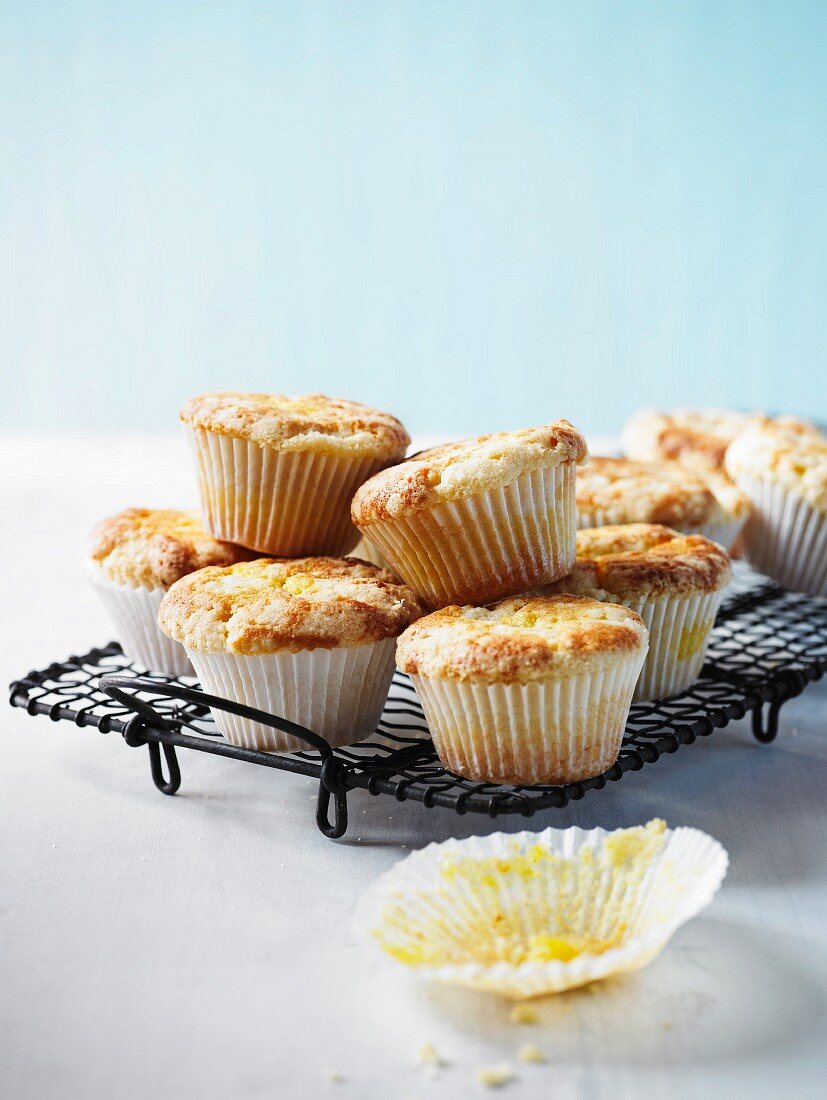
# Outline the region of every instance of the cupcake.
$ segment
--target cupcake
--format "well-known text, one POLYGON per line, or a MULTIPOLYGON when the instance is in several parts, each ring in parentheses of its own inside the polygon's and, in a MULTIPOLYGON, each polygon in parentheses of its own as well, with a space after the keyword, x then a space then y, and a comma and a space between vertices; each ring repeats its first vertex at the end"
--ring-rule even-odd
POLYGON ((419 696, 439 758, 447 770, 477 781, 514 784, 562 784, 600 775, 617 760, 633 691, 648 649, 648 633, 640 616, 630 609, 577 595, 511 598, 486 608, 450 606, 420 619, 399 638, 396 662, 410 677, 419 696))
POLYGON ((577 535, 577 562, 571 575, 549 587, 551 592, 565 592, 623 605, 637 611, 649 630, 649 651, 633 696, 635 700, 659 699, 682 692, 697 679, 703 664, 709 638, 725 588, 731 578, 730 559, 721 546, 701 536, 683 535, 662 526, 643 524, 582 529, 577 535))
POLYGON ((648 409, 640 410, 625 425, 622 435, 623 452, 629 459, 645 462, 675 461, 683 466, 703 472, 725 473, 725 456, 728 446, 744 431, 755 424, 775 423, 799 432, 810 433, 815 430, 812 424, 796 417, 786 416, 771 418, 764 414, 712 409, 696 410, 679 408, 667 413, 648 409))
POLYGON ((192 675, 193 671, 182 647, 165 636, 158 628, 157 615, 162 599, 171 585, 182 577, 207 565, 229 565, 251 557, 249 552, 240 547, 214 539, 204 530, 197 512, 187 511, 132 508, 102 521, 92 533, 88 565, 88 576, 114 622, 118 639, 126 656, 139 668, 171 676, 192 675))
POLYGON ((379 470, 403 457, 410 441, 401 423, 390 415, 353 402, 316 395, 289 397, 278 395, 234 393, 208 393, 185 402, 180 414, 195 455, 205 525, 215 537, 232 541, 264 553, 285 556, 347 553, 359 538, 350 521, 350 501, 357 487, 379 470))
POLYGON ((803 432, 787 425, 769 423, 754 426, 739 436, 726 452, 727 472, 752 502, 752 515, 744 530, 743 540, 745 556, 754 567, 788 587, 814 595, 827 595, 827 437, 812 430, 803 432))
MULTIPOLYGON (((394 667, 395 638, 422 613, 414 594, 384 571, 358 560, 319 557, 290 560, 260 559, 225 567, 210 567, 191 574, 172 586, 161 604, 157 621, 167 636, 184 646, 205 692, 290 720, 325 738, 331 746, 350 744, 372 734, 382 713, 394 667)), ((232 744, 264 751, 293 751, 309 748, 302 740, 255 721, 217 709, 212 712, 217 725, 232 744)))
POLYGON ((483 436, 427 450, 374 476, 357 491, 352 504, 353 522, 398 575, 432 608, 453 603, 484 603, 563 576, 573 564, 575 527, 574 488, 576 466, 586 457, 585 439, 565 419, 542 427, 483 436))
POLYGON ((576 496, 579 528, 633 523, 660 524, 681 532, 700 534, 728 548, 735 542, 749 514, 750 506, 748 498, 724 476, 713 473, 703 474, 686 470, 674 463, 641 463, 621 458, 594 457, 578 472, 576 496))

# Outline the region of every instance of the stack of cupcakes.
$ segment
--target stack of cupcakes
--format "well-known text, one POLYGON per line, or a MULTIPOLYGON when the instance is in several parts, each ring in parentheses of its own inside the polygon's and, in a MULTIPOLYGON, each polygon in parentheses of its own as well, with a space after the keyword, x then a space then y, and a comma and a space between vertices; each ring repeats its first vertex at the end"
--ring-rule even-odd
POLYGON ((574 493, 578 466, 587 458, 585 440, 567 420, 539 427, 478 437, 425 451, 374 476, 357 491, 352 504, 352 519, 367 541, 432 611, 405 631, 396 647, 399 667, 410 676, 419 695, 438 754, 446 768, 467 777, 490 782, 522 784, 566 783, 598 775, 617 759, 633 692, 648 648, 648 634, 640 615, 624 606, 611 609, 591 597, 517 595, 565 577, 575 565, 577 516, 574 493))
MULTIPOLYGON (((475 780, 521 784, 567 783, 604 772, 616 760, 632 699, 655 699, 682 691, 697 678, 731 567, 726 551, 748 518, 743 538, 749 559, 794 586, 822 592, 827 584, 827 440, 803 422, 722 416, 706 421, 694 457, 687 423, 637 431, 639 460, 588 458, 584 437, 566 420, 452 443, 405 458, 410 438, 396 417, 352 402, 324 397, 213 393, 188 400, 180 415, 195 457, 201 513, 131 509, 101 523, 93 536, 89 575, 114 619, 124 650, 137 666, 165 676, 196 674, 205 692, 310 729, 336 747, 370 736, 382 713, 395 663, 412 678, 444 767, 475 780), (360 539, 360 557, 346 557, 360 539)), ((216 707, 215 720, 230 742, 266 752, 305 748, 300 737, 216 707)))
MULTIPOLYGON (((422 613, 417 597, 391 574, 374 565, 343 556, 359 538, 350 520, 350 500, 360 484, 377 471, 403 457, 410 438, 396 418, 358 404, 314 395, 297 398, 255 394, 215 393, 188 400, 180 414, 196 459, 203 515, 132 509, 101 524, 93 539, 90 568, 96 587, 113 616, 124 652, 141 668, 173 677, 195 672, 207 693, 275 715, 318 733, 336 746, 370 735, 381 714, 393 672, 395 638, 422 613)), ((299 738, 217 708, 213 712, 216 723, 231 743, 264 751, 293 751, 306 746, 299 738)))
MULTIPOLYGON (((586 457, 585 439, 566 421, 454 443, 403 460, 410 438, 395 417, 351 402, 314 395, 300 398, 216 392, 188 400, 180 415, 195 456, 202 515, 133 509, 102 523, 93 540, 90 569, 97 589, 113 614, 124 650, 137 666, 172 677, 195 671, 205 692, 308 727, 335 747, 372 734, 385 703, 397 648, 399 665, 414 676, 443 763, 474 778, 513 782, 563 782, 600 772, 616 758, 633 690, 647 650, 647 631, 638 613, 586 597, 518 595, 553 583, 575 566, 575 469, 586 457), (345 556, 361 535, 367 555, 388 567, 345 556)), ((230 742, 263 751, 293 751, 304 746, 300 738, 216 707, 213 717, 230 742)))

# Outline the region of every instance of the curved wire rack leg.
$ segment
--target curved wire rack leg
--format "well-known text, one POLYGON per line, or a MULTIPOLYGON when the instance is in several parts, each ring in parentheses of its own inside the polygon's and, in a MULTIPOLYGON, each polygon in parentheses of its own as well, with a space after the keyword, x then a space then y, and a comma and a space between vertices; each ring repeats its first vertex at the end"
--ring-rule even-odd
POLYGON ((167 795, 174 795, 180 787, 181 775, 174 746, 150 735, 148 730, 155 729, 162 733, 176 730, 176 724, 165 718, 147 701, 133 694, 142 690, 202 707, 226 710, 296 736, 318 751, 323 759, 317 804, 316 821, 321 832, 330 839, 337 839, 344 835, 348 826, 346 768, 335 756, 328 742, 318 734, 291 721, 236 702, 219 698, 182 684, 171 683, 159 684, 151 679, 106 673, 98 681, 102 691, 135 713, 123 733, 124 741, 132 747, 148 744, 152 778, 158 790, 167 795), (161 743, 167 764, 168 778, 164 777, 161 761, 161 743), (331 795, 333 799, 333 816, 331 821, 330 814, 331 795))

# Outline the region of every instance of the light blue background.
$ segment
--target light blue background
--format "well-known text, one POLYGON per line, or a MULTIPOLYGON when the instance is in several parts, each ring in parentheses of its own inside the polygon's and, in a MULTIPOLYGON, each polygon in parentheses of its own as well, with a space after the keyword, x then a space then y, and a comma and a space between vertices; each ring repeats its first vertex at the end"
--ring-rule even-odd
POLYGON ((136 2, 55 4, 32 1, 0 5, 0 362, 5 378, 0 424, 15 427, 172 429, 183 397, 210 387, 326 392, 350 396, 396 411, 416 432, 462 432, 521 426, 564 415, 589 432, 612 432, 638 404, 706 403, 788 409, 827 418, 827 60, 827 3, 763 3, 333 4, 136 2))

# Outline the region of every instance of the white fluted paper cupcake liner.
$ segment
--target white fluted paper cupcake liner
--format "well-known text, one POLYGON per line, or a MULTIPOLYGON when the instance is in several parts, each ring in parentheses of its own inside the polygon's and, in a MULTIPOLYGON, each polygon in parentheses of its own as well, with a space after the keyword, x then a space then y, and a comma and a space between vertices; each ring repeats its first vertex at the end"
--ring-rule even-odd
POLYGON ((741 473, 737 480, 738 486, 752 501, 752 515, 744 528, 742 541, 745 558, 755 568, 788 588, 815 596, 827 595, 827 515, 775 481, 741 473))
POLYGON ((345 555, 359 539, 350 518, 350 502, 357 488, 386 464, 383 460, 365 456, 345 457, 308 451, 284 453, 257 443, 201 429, 186 429, 194 453, 205 526, 214 537, 275 556, 345 555))
POLYGON ((361 527, 362 532, 392 568, 432 609, 452 604, 485 603, 555 580, 571 570, 575 559, 575 534, 576 514, 574 501, 575 463, 563 463, 553 467, 531 471, 507 485, 414 513, 361 527))
POLYGON ((558 992, 645 965, 660 952, 676 930, 710 903, 725 876, 728 855, 716 840, 693 828, 658 831, 656 821, 644 829, 614 830, 569 828, 495 835, 432 844, 400 861, 373 884, 359 902, 353 920, 354 933, 371 937, 391 957, 425 979, 457 984, 520 999, 558 992), (556 945, 579 942, 584 948, 567 960, 553 956, 556 945), (531 956, 531 945, 540 947, 540 959, 531 956), (542 948, 551 948, 550 957, 542 958, 542 948), (635 835, 641 845, 635 855, 635 835))
POLYGON ((116 637, 127 657, 139 668, 173 677, 195 675, 182 644, 167 637, 157 624, 158 611, 166 590, 160 587, 152 589, 117 584, 107 580, 96 567, 90 566, 86 572, 90 581, 112 619, 116 632, 116 637))
POLYGON ((697 680, 704 662, 710 635, 725 589, 688 597, 663 596, 654 598, 647 596, 635 599, 624 599, 623 603, 641 616, 649 631, 649 650, 634 692, 633 701, 659 699, 680 693, 697 680))
POLYGON ((700 535, 724 547, 727 551, 731 551, 743 529, 746 521, 746 517, 739 517, 717 523, 710 523, 697 528, 685 529, 683 533, 700 535))
POLYGON ((358 542, 354 548, 348 552, 349 556, 355 557, 361 560, 369 562, 379 567, 393 572, 392 568, 383 556, 357 529, 357 533, 360 537, 358 542))
MULTIPOLYGON (((219 697, 244 704, 302 725, 326 739, 331 746, 351 744, 368 737, 376 728, 384 707, 393 673, 396 638, 362 646, 249 656, 226 653, 210 654, 188 651, 203 690, 219 697)), ((230 743, 246 748, 270 752, 291 752, 309 748, 299 739, 257 722, 216 709, 211 712, 217 725, 230 743)))
POLYGON ((480 781, 526 785, 567 783, 590 778, 607 770, 617 760, 634 689, 643 661, 642 653, 584 674, 529 684, 476 684, 411 675, 411 679, 418 694, 440 760, 449 771, 480 781))

